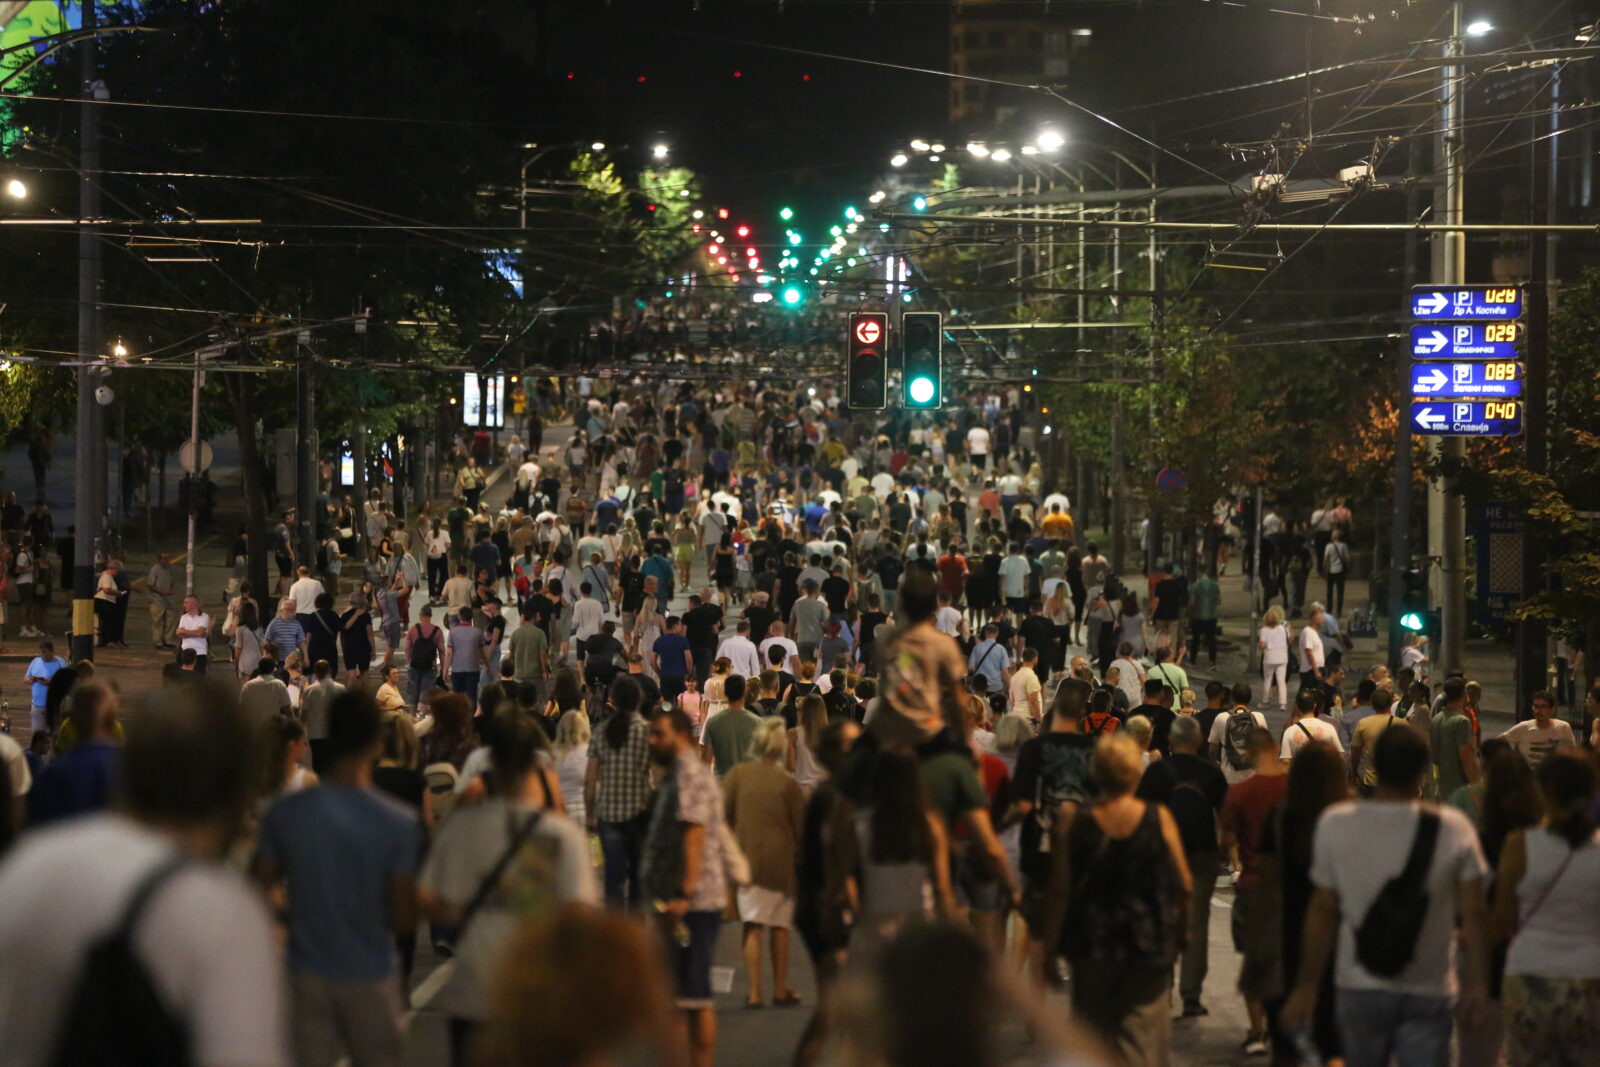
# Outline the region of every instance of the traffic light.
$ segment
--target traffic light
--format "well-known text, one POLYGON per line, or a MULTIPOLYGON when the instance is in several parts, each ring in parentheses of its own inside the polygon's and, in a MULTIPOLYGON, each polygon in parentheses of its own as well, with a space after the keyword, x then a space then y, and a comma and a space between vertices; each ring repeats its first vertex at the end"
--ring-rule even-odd
POLYGON ((906 312, 902 321, 902 377, 905 409, 938 409, 943 403, 942 374, 942 318, 939 312, 906 312))
POLYGON ((802 288, 796 285, 786 285, 780 292, 779 297, 785 307, 797 307, 804 301, 804 293, 802 288))
POLYGON ((1402 573, 1402 584, 1401 611, 1398 621, 1400 628, 1406 632, 1423 634, 1432 637, 1438 633, 1437 612, 1431 609, 1426 571, 1419 569, 1408 569, 1402 573))
POLYGON ((781 220, 786 222, 792 219, 794 214, 793 209, 787 206, 785 206, 779 209, 779 216, 781 220))
POLYGON ((848 406, 854 409, 883 409, 886 405, 887 395, 888 343, 888 314, 880 312, 853 312, 847 318, 846 358, 847 384, 846 395, 848 406))

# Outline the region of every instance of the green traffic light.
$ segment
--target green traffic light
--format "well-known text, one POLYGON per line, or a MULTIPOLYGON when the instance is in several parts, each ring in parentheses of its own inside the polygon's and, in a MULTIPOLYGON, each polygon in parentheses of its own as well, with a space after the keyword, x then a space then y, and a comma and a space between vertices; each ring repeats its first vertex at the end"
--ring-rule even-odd
POLYGON ((1402 614, 1400 621, 1401 627, 1412 632, 1422 632, 1425 628, 1425 623, 1421 613, 1414 611, 1409 611, 1402 614))
POLYGON ((794 212, 791 207, 785 206, 780 209, 779 214, 781 221, 788 221, 793 218, 794 212))
POLYGON ((925 197, 919 196, 912 201, 912 208, 918 212, 922 212, 926 210, 928 206, 928 202, 925 197))
POLYGON ((843 216, 848 219, 853 219, 857 212, 853 205, 844 208, 843 212, 843 216))
POLYGON ((926 405, 932 403, 935 398, 935 384, 931 378, 924 376, 919 376, 912 379, 908 387, 908 396, 913 403, 920 405, 926 405))
POLYGON ((782 289, 781 296, 783 303, 792 307, 798 305, 803 300, 803 294, 800 288, 796 286, 789 286, 782 289))

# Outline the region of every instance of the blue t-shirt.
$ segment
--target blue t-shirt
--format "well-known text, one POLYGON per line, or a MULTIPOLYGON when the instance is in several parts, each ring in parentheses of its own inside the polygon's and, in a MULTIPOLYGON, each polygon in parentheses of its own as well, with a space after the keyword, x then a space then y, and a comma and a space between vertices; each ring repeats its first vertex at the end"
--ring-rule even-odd
POLYGON ((686 635, 678 633, 663 634, 654 643, 653 650, 659 658, 659 675, 681 678, 686 674, 684 655, 690 648, 686 635))
POLYGON ((389 879, 414 874, 420 858, 416 811, 371 789, 325 784, 285 796, 269 808, 261 824, 259 855, 277 867, 286 878, 289 903, 289 966, 331 981, 376 981, 392 976, 396 970, 395 940, 388 924, 389 879))
POLYGON ((28 665, 25 676, 44 679, 44 682, 36 681, 31 684, 31 697, 33 705, 39 707, 47 706, 48 680, 67 665, 60 657, 48 660, 36 656, 28 665))
POLYGON ((113 784, 121 757, 121 747, 109 741, 90 740, 81 742, 49 763, 34 781, 29 797, 29 820, 32 826, 38 827, 54 821, 105 810, 110 804, 113 784))

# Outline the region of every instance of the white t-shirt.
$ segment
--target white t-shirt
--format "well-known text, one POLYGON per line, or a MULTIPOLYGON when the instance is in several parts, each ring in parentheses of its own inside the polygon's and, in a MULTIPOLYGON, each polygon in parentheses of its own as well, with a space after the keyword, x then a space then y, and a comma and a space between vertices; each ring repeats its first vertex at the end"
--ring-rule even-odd
MULTIPOLYGON (((1226 750, 1231 746, 1228 737, 1228 721, 1235 709, 1227 709, 1213 719, 1211 728, 1207 740, 1208 745, 1217 745, 1226 750)), ((1235 768, 1228 758, 1227 752, 1223 751, 1220 757, 1219 765, 1229 786, 1250 779, 1256 773, 1253 765, 1248 765, 1242 768, 1235 768)), ((1265 716, 1260 711, 1251 711, 1256 727, 1267 730, 1268 726, 1265 716)))
POLYGON ((325 592, 322 582, 310 577, 304 577, 296 580, 289 588, 288 595, 294 601, 296 615, 308 615, 315 612, 315 600, 325 592))
POLYGON ((1263 661, 1264 665, 1269 666, 1288 663, 1288 638, 1286 628, 1282 625, 1275 626, 1262 626, 1258 633, 1258 641, 1264 644, 1263 661))
POLYGON ((1432 806, 1442 821, 1426 883, 1429 905, 1410 964, 1393 980, 1371 975, 1356 959, 1354 933, 1384 885, 1403 871, 1422 808, 1421 802, 1360 801, 1343 801, 1326 810, 1316 825, 1310 879, 1315 886, 1338 893, 1341 917, 1336 956, 1335 985, 1340 988, 1382 990, 1426 996, 1454 996, 1458 985, 1454 956, 1454 932, 1460 884, 1483 879, 1488 872, 1475 829, 1465 814, 1449 806, 1432 806))
POLYGON ((1299 669, 1303 674, 1321 668, 1325 663, 1323 642, 1319 633, 1309 625, 1301 629, 1297 644, 1299 664, 1299 669))
POLYGON ((759 646, 760 661, 764 670, 770 666, 769 649, 776 645, 785 649, 783 661, 778 665, 778 669, 788 671, 791 666, 790 660, 798 656, 798 645, 788 637, 767 637, 759 646))
POLYGON ((962 618, 961 612, 952 606, 948 605, 941 605, 936 611, 934 619, 936 629, 940 632, 954 637, 959 635, 962 618))
POLYGON ((969 454, 973 456, 984 456, 989 452, 990 442, 990 435, 988 430, 982 426, 974 426, 967 433, 967 443, 969 454))
POLYGON ((748 679, 755 679, 761 672, 765 666, 755 645, 749 638, 736 633, 722 641, 716 653, 717 657, 729 659, 732 673, 737 673, 748 679))
POLYGON ((1513 725, 1503 733, 1503 738, 1514 746, 1532 766, 1536 766, 1559 746, 1572 746, 1576 743, 1571 724, 1561 720, 1551 720, 1548 729, 1540 730, 1536 720, 1530 719, 1513 725))
POLYGON ((581 597, 573 604, 572 612, 573 636, 580 640, 585 640, 599 632, 604 619, 604 612, 598 600, 592 597, 581 597))
POLYGON ((871 486, 873 493, 880 501, 893 491, 896 483, 894 477, 886 472, 880 472, 871 479, 871 486))
POLYGON ((1040 694, 1040 705, 1036 712, 1041 718, 1044 710, 1042 695, 1042 687, 1036 672, 1032 669, 1024 666, 1019 668, 1012 676, 1009 689, 1010 707, 1012 712, 1033 717, 1036 711, 1030 699, 1033 694, 1040 694))
MULTIPOLYGON (((167 839, 118 814, 90 815, 26 837, 13 849, 0 873, 0 891, 8 904, 0 916, 0 1024, 8 1067, 36 1067, 50 1061, 63 1013, 69 1009, 79 968, 90 943, 108 934, 140 881, 175 853, 167 839)), ((134 945, 165 1002, 188 1024, 196 1063, 234 1067, 279 1067, 290 1062, 284 1040, 288 1030, 279 952, 261 894, 230 868, 197 860, 168 878, 149 899, 134 931, 134 945)))
POLYGON ((1001 496, 1016 496, 1020 494, 1023 479, 1014 473, 1001 476, 997 481, 997 490, 1001 496))
POLYGON ((192 649, 200 656, 209 656, 209 637, 212 621, 208 613, 202 612, 198 615, 184 614, 180 616, 177 627, 182 630, 203 629, 207 635, 202 637, 185 637, 181 639, 181 648, 192 649))
POLYGON ((1291 761, 1299 748, 1310 741, 1315 740, 1331 744, 1342 753, 1343 748, 1337 728, 1311 716, 1285 726, 1280 747, 1280 760, 1291 761))
POLYGON ((1059 504, 1062 513, 1069 513, 1071 509, 1070 500, 1064 493, 1051 493, 1044 498, 1040 505, 1040 515, 1049 514, 1053 506, 1059 504))
POLYGON ((6 765, 11 793, 12 797, 23 797, 30 791, 32 783, 31 774, 23 749, 13 738, 6 734, 0 734, 0 761, 6 765))

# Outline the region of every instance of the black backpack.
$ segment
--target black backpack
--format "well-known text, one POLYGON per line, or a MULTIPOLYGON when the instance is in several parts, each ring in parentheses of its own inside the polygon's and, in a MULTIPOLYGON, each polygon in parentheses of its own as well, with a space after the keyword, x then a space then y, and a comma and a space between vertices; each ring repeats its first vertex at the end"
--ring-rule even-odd
POLYGON ((155 891, 188 862, 179 857, 160 863, 136 885, 115 926, 90 947, 68 1005, 50 1064, 54 1067, 78 1067, 87 1063, 108 1067, 188 1067, 196 1062, 187 1022, 173 1013, 163 1000, 144 961, 138 955, 134 945, 134 929, 155 891))
POLYGON ((1224 743, 1222 747, 1224 757, 1230 767, 1236 770, 1245 770, 1251 768, 1252 762, 1248 747, 1249 734, 1258 724, 1253 714, 1246 708, 1241 705, 1228 714, 1224 743))
POLYGON ((1367 971, 1380 978, 1395 978, 1412 962, 1418 935, 1426 918, 1430 900, 1426 882, 1440 826, 1440 817, 1436 812, 1423 810, 1402 873, 1385 883, 1355 931, 1355 954, 1358 961, 1367 971))

